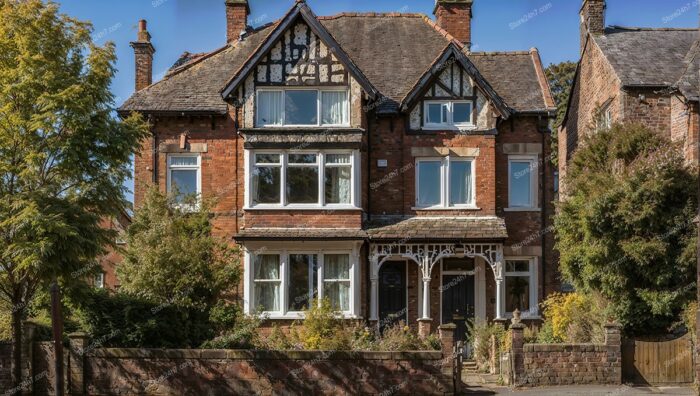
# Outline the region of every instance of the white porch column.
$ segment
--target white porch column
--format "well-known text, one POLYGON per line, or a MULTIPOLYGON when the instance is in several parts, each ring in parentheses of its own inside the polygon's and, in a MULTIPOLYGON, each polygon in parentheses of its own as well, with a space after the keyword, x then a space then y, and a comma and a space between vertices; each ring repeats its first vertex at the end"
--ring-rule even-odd
POLYGON ((370 302, 370 320, 375 321, 379 319, 378 316, 378 257, 373 254, 370 258, 370 281, 371 285, 370 302))
POLYGON ((505 293, 503 289, 503 264, 501 259, 495 263, 495 270, 496 292, 496 320, 504 319, 504 311, 505 303, 504 299, 505 293))
POLYGON ((423 294, 422 315, 422 319, 431 319, 430 314, 430 284, 431 280, 430 265, 430 257, 425 257, 422 264, 423 286, 423 294))

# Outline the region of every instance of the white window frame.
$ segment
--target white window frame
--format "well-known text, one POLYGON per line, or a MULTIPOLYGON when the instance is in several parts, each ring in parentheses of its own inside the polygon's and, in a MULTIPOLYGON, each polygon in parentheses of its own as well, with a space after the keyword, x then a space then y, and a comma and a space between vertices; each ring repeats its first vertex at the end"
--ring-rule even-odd
MULTIPOLYGON (((291 209, 296 210, 316 210, 321 209, 344 210, 356 210, 361 209, 359 196, 360 188, 360 164, 359 151, 355 150, 246 150, 244 154, 246 163, 245 172, 245 205, 244 209, 285 210, 291 209), (318 198, 317 203, 305 204, 290 204, 286 194, 287 170, 290 166, 288 160, 290 154, 317 154, 317 164, 319 177, 318 198), (264 203, 254 204, 252 186, 256 165, 255 158, 257 154, 272 154, 281 156, 280 170, 281 174, 280 191, 280 203, 264 203), (350 204, 333 204, 325 202, 325 180, 326 158, 328 154, 350 155, 351 180, 350 204)), ((298 165, 290 165, 295 168, 298 165)), ((349 166, 344 164, 341 166, 349 166)))
POLYGON ((350 103, 351 101, 349 88, 345 87, 290 87, 282 89, 281 88, 260 88, 256 89, 255 122, 256 127, 273 128, 296 127, 349 127, 351 117, 350 110, 351 108, 350 103), (317 91, 317 104, 316 108, 317 114, 317 120, 316 124, 286 124, 286 106, 285 102, 286 98, 285 91, 317 91), (347 122, 342 124, 322 124, 322 98, 323 92, 346 92, 346 108, 347 122), (282 112, 282 124, 260 124, 258 119, 259 107, 258 92, 280 92, 282 100, 281 106, 282 112))
POLYGON ((455 210, 458 209, 478 209, 476 201, 476 162, 475 157, 456 157, 449 156, 445 157, 424 157, 416 158, 415 163, 415 205, 414 210, 449 209, 455 210), (419 168, 421 162, 435 162, 437 161, 441 162, 440 171, 440 193, 441 199, 439 205, 425 206, 421 206, 418 201, 419 199, 420 183, 419 168), (451 166, 449 165, 453 162, 471 162, 472 195, 470 204, 460 204, 450 205, 450 197, 451 187, 449 182, 451 166))
POLYGON ((501 292, 502 310, 508 318, 512 318, 513 314, 512 312, 506 312, 506 298, 508 277, 529 277, 529 291, 530 309, 525 312, 521 312, 522 317, 527 318, 539 318, 539 301, 538 294, 539 286, 538 282, 539 278, 538 263, 538 257, 528 256, 509 256, 504 258, 503 265, 504 283, 501 292), (527 272, 507 272, 507 261, 529 261, 529 267, 527 272))
POLYGON ((317 278, 317 296, 319 303, 324 297, 324 255, 348 255, 350 264, 350 286, 349 307, 348 311, 341 311, 343 317, 348 319, 359 318, 360 297, 360 267, 358 247, 350 249, 318 249, 290 250, 284 249, 270 250, 263 248, 256 250, 245 249, 244 258, 244 277, 245 281, 244 298, 244 313, 251 315, 258 314, 254 291, 255 281, 255 258, 256 254, 265 255, 280 255, 280 292, 279 311, 265 311, 260 313, 261 316, 271 319, 304 319, 304 311, 293 311, 288 309, 289 280, 291 275, 289 260, 291 254, 317 254, 318 265, 317 278))
POLYGON ((597 118, 597 127, 599 130, 608 129, 612 127, 612 115, 611 104, 609 103, 603 107, 599 112, 597 118))
POLYGON ((475 107, 473 101, 465 100, 425 100, 423 106, 423 113, 424 117, 423 121, 425 129, 446 129, 444 128, 455 129, 466 128, 466 129, 475 127, 475 107), (446 123, 432 123, 428 122, 428 106, 431 104, 448 104, 447 121, 446 123), (470 121, 465 123, 454 123, 454 104, 468 104, 470 107, 470 121))
MULTIPOLYGON (((283 299, 286 305, 283 309, 283 313, 301 314, 302 311, 294 311, 289 308, 289 296, 288 294, 290 290, 291 280, 291 264, 290 255, 316 255, 317 269, 317 294, 313 294, 313 280, 309 275, 308 284, 309 292, 307 296, 309 303, 313 298, 317 298, 321 293, 318 289, 319 285, 318 283, 320 278, 319 274, 321 270, 322 255, 317 251, 308 251, 288 251, 286 256, 287 264, 287 275, 285 279, 286 283, 285 288, 285 293, 287 293, 283 299)), ((311 267, 307 261, 307 272, 310 274, 311 267)))
POLYGON ((105 272, 99 272, 95 277, 94 282, 94 286, 98 289, 104 289, 105 287, 105 280, 106 276, 105 272))
POLYGON ((507 211, 540 211, 539 204, 539 176, 538 155, 512 155, 508 157, 508 207, 503 210, 507 211), (513 162, 529 162, 530 188, 530 206, 513 206, 512 171, 512 166, 513 162))
POLYGON ((167 155, 167 180, 166 184, 167 192, 170 193, 172 185, 172 170, 196 170, 196 188, 197 202, 198 204, 202 194, 201 171, 201 155, 198 153, 175 153, 167 155), (197 165, 172 165, 172 158, 197 158, 197 165))

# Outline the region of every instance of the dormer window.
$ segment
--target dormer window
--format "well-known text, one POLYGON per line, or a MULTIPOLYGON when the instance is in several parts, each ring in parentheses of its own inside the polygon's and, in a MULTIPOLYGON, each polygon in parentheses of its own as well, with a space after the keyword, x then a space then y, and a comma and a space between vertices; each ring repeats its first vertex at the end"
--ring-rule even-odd
POLYGON ((275 127, 290 126, 311 127, 328 126, 349 126, 349 108, 348 93, 346 89, 315 89, 295 88, 293 89, 261 89, 257 91, 257 113, 256 126, 261 127, 275 127))
POLYGON ((424 101, 424 125, 428 128, 444 128, 448 129, 461 128, 466 128, 474 126, 473 119, 473 103, 469 101, 424 101))

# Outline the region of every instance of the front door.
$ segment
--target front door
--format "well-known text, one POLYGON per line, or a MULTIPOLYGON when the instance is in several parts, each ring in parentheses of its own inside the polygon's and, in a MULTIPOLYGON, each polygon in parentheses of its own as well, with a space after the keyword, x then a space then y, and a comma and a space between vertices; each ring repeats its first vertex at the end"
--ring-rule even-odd
POLYGON ((380 330, 394 325, 400 321, 406 322, 407 307, 406 284, 406 261, 390 261, 384 263, 380 269, 379 274, 378 290, 379 294, 379 310, 380 330))
MULTIPOLYGON (((474 281, 475 277, 473 271, 466 271, 462 273, 443 273, 442 280, 442 324, 453 323, 457 326, 455 334, 455 341, 466 341, 468 337, 468 330, 467 321, 473 321, 475 314, 475 285, 474 281)), ((446 262, 444 269, 448 268, 446 262)))

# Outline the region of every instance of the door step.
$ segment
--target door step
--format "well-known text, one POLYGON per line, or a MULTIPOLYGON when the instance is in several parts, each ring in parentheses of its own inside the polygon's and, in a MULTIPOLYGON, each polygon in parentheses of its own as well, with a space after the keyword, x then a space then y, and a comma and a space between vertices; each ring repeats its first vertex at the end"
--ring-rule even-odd
POLYGON ((462 367, 462 371, 461 376, 462 382, 468 385, 495 385, 499 384, 501 380, 500 375, 496 374, 483 373, 479 371, 478 366, 475 361, 464 361, 462 367))

